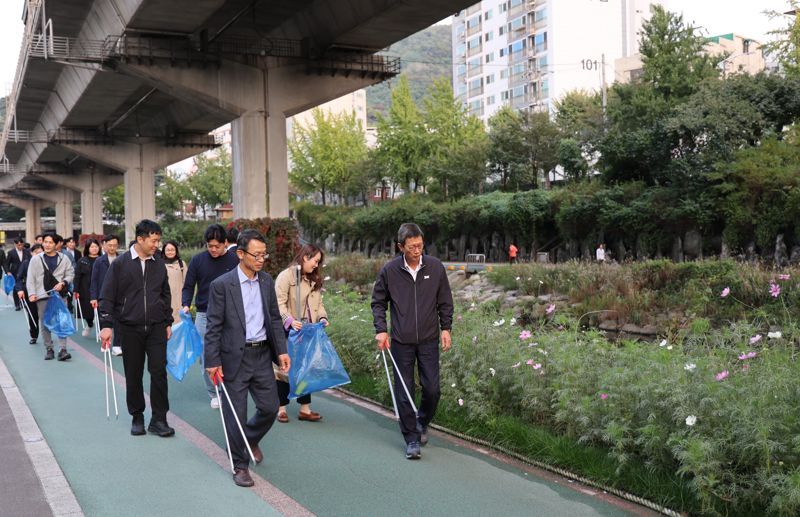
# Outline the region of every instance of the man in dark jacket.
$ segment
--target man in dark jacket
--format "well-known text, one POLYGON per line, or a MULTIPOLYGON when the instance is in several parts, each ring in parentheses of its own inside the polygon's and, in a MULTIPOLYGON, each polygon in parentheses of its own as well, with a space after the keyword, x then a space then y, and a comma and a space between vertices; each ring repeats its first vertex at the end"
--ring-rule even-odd
POLYGON ((171 300, 167 271, 163 259, 154 256, 161 239, 161 227, 156 223, 145 218, 136 225, 136 243, 112 263, 104 280, 99 301, 99 311, 102 348, 110 347, 113 333, 121 333, 124 344, 123 359, 127 388, 126 400, 129 412, 132 416, 131 435, 145 435, 144 420, 145 401, 143 391, 143 371, 146 356, 151 379, 150 390, 152 417, 147 430, 151 433, 166 437, 174 435, 174 431, 167 423, 167 413, 169 409, 166 364, 166 344, 171 334, 172 317, 171 300), (116 331, 111 331, 116 322, 116 331))
POLYGON ((415 223, 405 223, 399 228, 397 242, 401 254, 386 263, 379 273, 374 287, 371 304, 378 348, 382 350, 389 349, 397 364, 399 371, 395 370, 394 392, 397 400, 401 431, 406 442, 406 459, 418 459, 421 455, 420 446, 427 444, 427 427, 433 418, 440 397, 439 364, 439 341, 444 352, 450 350, 453 307, 452 296, 445 268, 438 259, 428 256, 423 257, 423 233, 415 223), (414 375, 415 363, 419 370, 422 397, 417 418, 401 384, 401 376, 413 399, 415 390, 414 375), (391 306, 391 343, 387 332, 386 307, 391 306))
MULTIPOLYGON (((119 241, 117 235, 109 234, 104 237, 102 245, 104 253, 96 260, 92 270, 90 285, 90 303, 93 309, 98 307, 98 302, 102 289, 103 283, 110 265, 118 256, 117 252, 119 241)), ((120 332, 115 332, 112 350, 112 355, 118 356, 122 355, 120 332)))
MULTIPOLYGON (((21 237, 14 240, 15 248, 8 253, 4 264, 5 266, 6 273, 16 278, 19 269, 22 263, 26 260, 30 260, 31 256, 31 252, 24 248, 24 241, 21 237)), ((15 306, 16 310, 20 311, 22 306, 19 299, 15 298, 15 306)))
MULTIPOLYGON (((31 259, 25 259, 19 268, 17 273, 14 291, 17 295, 17 298, 21 303, 29 297, 26 283, 28 268, 31 259)), ((30 303, 26 312, 26 317, 28 321, 30 336, 29 344, 36 344, 39 333, 38 327, 39 319, 38 306, 34 303, 30 303)), ((35 243, 31 248, 32 258, 44 251, 41 244, 35 243)))

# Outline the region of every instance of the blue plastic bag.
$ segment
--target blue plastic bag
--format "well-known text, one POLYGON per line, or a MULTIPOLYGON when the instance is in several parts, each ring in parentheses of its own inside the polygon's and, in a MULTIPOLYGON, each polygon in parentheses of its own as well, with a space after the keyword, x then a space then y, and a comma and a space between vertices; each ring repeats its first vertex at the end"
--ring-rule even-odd
POLYGON ((7 295, 10 295, 14 288, 15 282, 15 280, 13 276, 9 275, 5 275, 3 281, 3 286, 4 290, 7 295))
POLYGON ((59 295, 55 294, 49 297, 46 307, 43 320, 43 324, 50 332, 63 339, 73 334, 76 330, 73 318, 68 309, 65 303, 59 295))
POLYGON ((290 387, 289 399, 293 399, 311 393, 350 383, 350 379, 342 364, 338 355, 325 331, 323 323, 305 323, 300 331, 290 330, 288 341, 289 354, 291 361, 291 367, 288 374, 290 387))
POLYGON ((190 315, 185 314, 182 310, 180 314, 181 323, 175 327, 171 337, 167 343, 167 370, 178 382, 182 381, 192 364, 199 359, 203 351, 202 339, 190 315))

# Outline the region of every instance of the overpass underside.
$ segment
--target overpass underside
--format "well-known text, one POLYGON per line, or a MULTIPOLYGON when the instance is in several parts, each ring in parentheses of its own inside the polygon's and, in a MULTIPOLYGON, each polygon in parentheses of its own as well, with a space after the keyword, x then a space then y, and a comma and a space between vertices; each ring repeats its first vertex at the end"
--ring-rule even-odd
POLYGON ((208 133, 227 122, 232 122, 233 199, 235 217, 288 216, 287 117, 400 73, 398 60, 375 53, 469 4, 463 1, 421 0, 113 0, 27 0, 26 36, 0 147, 5 157, 0 169, 0 190, 25 209, 33 232, 42 203, 55 203, 60 228, 67 234, 72 224, 69 207, 75 195, 81 194, 83 232, 102 233, 102 192, 123 182, 125 186, 126 239, 130 240, 136 220, 155 217, 155 170, 220 145, 208 133))

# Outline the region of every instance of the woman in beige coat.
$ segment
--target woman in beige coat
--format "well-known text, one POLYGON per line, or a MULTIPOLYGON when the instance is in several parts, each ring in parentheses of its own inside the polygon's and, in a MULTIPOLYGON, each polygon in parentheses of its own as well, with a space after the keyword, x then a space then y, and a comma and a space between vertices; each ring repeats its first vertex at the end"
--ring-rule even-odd
MULTIPOLYGON (((299 331, 305 322, 316 323, 321 321, 326 327, 328 323, 327 315, 322 300, 322 289, 323 281, 320 275, 321 266, 324 259, 324 254, 320 248, 310 244, 305 244, 291 264, 277 276, 275 284, 277 301, 286 333, 292 328, 299 331), (297 285, 298 267, 301 271, 300 294, 300 305, 302 314, 298 314, 297 285)), ((280 408, 277 420, 282 423, 287 423, 289 419, 285 409, 289 402, 288 396, 290 391, 288 378, 277 378, 278 393, 280 401, 280 408)), ((310 409, 311 398, 309 394, 296 399, 301 406, 298 415, 298 420, 317 421, 323 417, 310 409)))
POLYGON ((173 310, 173 316, 174 324, 180 323, 181 296, 187 269, 185 264, 180 258, 178 244, 174 241, 167 241, 164 246, 162 254, 166 265, 171 296, 171 306, 173 310))

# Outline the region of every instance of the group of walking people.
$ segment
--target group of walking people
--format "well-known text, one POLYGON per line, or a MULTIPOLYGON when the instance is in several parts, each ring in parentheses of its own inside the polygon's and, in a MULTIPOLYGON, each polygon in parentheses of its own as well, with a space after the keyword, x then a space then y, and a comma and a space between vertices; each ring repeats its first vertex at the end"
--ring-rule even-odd
MULTIPOLYGON (((41 320, 50 296, 73 296, 86 321, 86 332, 97 322, 101 347, 122 356, 126 380, 126 404, 132 418, 131 435, 152 434, 167 438, 175 433, 168 423, 167 343, 180 316, 194 309, 194 324, 203 339, 202 373, 211 408, 222 408, 236 485, 253 486, 249 470, 250 457, 258 464, 264 459, 259 443, 275 422, 288 423, 290 357, 286 342, 290 330, 299 331, 306 323, 330 324, 322 299, 324 251, 312 244, 303 244, 292 262, 274 279, 262 269, 269 256, 265 237, 255 230, 227 229, 216 223, 205 230, 206 249, 186 263, 180 258, 178 243, 169 240, 161 246, 162 229, 155 221, 143 220, 135 226, 135 239, 118 255, 119 238, 107 234, 101 243, 91 238, 85 242, 83 255, 63 249, 63 238, 49 232, 27 249, 21 239, 5 260, 8 273, 16 277, 16 299, 29 306, 28 319, 41 320), (145 405, 143 379, 145 360, 150 377, 151 420, 145 430, 145 405), (248 393, 256 404, 255 413, 247 419, 248 393), (229 398, 218 399, 218 383, 224 382, 229 398)), ((394 383, 401 430, 406 442, 406 458, 419 459, 439 398, 439 343, 445 352, 450 348, 453 304, 445 269, 438 259, 423 255, 423 233, 416 224, 403 224, 398 234, 398 255, 384 266, 376 281, 371 302, 378 349, 390 351, 396 366, 394 383), (423 396, 418 411, 413 403, 415 368, 418 372, 423 396), (385 311, 391 310, 391 336, 385 311)), ((298 420, 318 422, 323 416, 311 409, 311 396, 299 397, 298 420)), ((31 345, 38 341, 33 328, 42 329, 48 361, 55 355, 52 335, 41 321, 31 327, 31 345)), ((59 339, 58 361, 70 360, 66 339, 59 339)))

